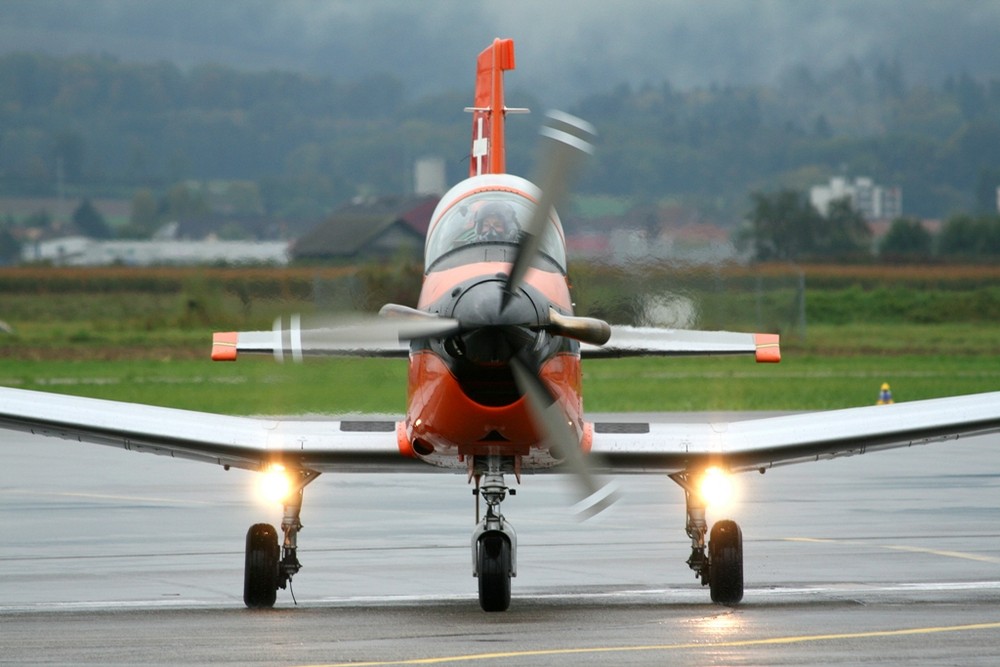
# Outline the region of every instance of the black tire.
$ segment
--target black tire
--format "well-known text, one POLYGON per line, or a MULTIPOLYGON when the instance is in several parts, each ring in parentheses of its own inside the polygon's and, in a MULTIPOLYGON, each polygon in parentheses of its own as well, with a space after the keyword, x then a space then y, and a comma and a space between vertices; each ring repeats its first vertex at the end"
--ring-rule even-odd
POLYGON ((731 520, 724 520, 716 523, 712 528, 709 545, 709 584, 712 602, 725 605, 736 605, 742 600, 744 591, 742 535, 739 526, 731 520))
POLYGON ((253 609, 274 607, 277 590, 279 586, 279 550, 277 530, 269 524, 255 524, 247 531, 244 588, 244 601, 247 607, 253 609))
POLYGON ((482 609, 487 612, 505 611, 509 608, 511 597, 511 548, 509 540, 501 534, 487 534, 479 539, 477 554, 478 564, 479 600, 482 609))

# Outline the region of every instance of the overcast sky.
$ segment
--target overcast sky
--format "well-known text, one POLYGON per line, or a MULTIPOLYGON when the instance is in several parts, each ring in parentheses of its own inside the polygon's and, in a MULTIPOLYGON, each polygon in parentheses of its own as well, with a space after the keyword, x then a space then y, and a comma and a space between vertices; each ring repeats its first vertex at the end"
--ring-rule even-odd
POLYGON ((940 83, 947 75, 966 72, 979 77, 1000 77, 1000 2, 979 0, 576 0, 572 2, 423 0, 6 0, 0 2, 0 51, 41 50, 52 53, 111 53, 126 60, 171 61, 185 67, 209 61, 250 69, 289 69, 352 79, 387 71, 405 80, 412 95, 471 86, 474 56, 497 35, 516 39, 518 71, 510 84, 523 86, 544 99, 558 97, 572 101, 589 92, 604 91, 622 80, 635 84, 668 81, 681 88, 718 83, 772 83, 795 65, 803 64, 818 72, 839 66, 849 58, 899 60, 907 80, 940 83))

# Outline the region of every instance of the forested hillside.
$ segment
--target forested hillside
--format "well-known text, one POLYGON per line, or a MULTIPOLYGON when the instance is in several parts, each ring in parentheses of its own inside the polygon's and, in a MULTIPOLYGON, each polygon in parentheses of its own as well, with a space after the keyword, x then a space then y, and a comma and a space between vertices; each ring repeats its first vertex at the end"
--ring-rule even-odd
MULTIPOLYGON (((409 187, 411 161, 428 153, 445 157, 452 181, 466 173, 469 126, 462 108, 471 102, 471 81, 456 81, 454 92, 408 100, 401 81, 389 74, 350 81, 278 71, 250 73, 222 66, 198 66, 186 71, 169 64, 133 64, 110 57, 16 54, 0 57, 0 195, 53 195, 60 181, 72 195, 130 197, 139 187, 162 191, 182 180, 242 179, 258 182, 266 213, 315 216, 358 194, 397 193, 409 187)), ((677 199, 709 211, 720 221, 735 221, 747 212, 750 192, 807 187, 841 173, 871 176, 878 183, 901 186, 906 215, 932 217, 993 208, 1000 179, 1000 78, 982 82, 963 75, 932 86, 908 84, 901 64, 851 62, 820 75, 799 67, 773 86, 713 87, 681 90, 664 81, 639 87, 609 82, 606 92, 586 97, 567 108, 594 123, 600 134, 600 149, 579 182, 581 192, 650 200, 677 199)), ((531 92, 518 89, 516 73, 510 76, 509 104, 536 108, 537 114, 509 122, 509 168, 530 175, 540 111, 531 92)))

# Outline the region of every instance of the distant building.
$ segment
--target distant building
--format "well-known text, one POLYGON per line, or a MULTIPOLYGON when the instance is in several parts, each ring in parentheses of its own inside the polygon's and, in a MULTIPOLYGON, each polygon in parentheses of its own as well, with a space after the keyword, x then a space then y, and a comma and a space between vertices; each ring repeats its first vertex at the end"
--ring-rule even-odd
POLYGON ((415 195, 419 196, 434 195, 441 196, 447 189, 445 162, 442 157, 426 156, 416 160, 414 168, 414 179, 413 190, 415 195))
POLYGON ((219 264, 288 264, 288 241, 261 242, 208 240, 196 241, 159 240, 143 241, 132 240, 120 241, 100 241, 80 236, 69 236, 49 240, 26 243, 22 248, 22 261, 30 263, 46 262, 58 266, 100 266, 117 264, 132 266, 219 264))
POLYGON ((166 225, 159 231, 164 237, 179 240, 197 240, 207 238, 220 238, 230 240, 283 241, 287 242, 301 234, 317 222, 316 220, 288 219, 280 219, 262 215, 222 215, 213 213, 194 217, 181 218, 166 225))
POLYGON ((828 214, 830 202, 848 197, 853 208, 860 212, 866 220, 891 220, 902 216, 902 193, 900 187, 884 187, 875 185, 872 179, 865 177, 858 177, 852 183, 843 177, 833 177, 828 185, 810 187, 810 202, 824 216, 828 214))
POLYGON ((738 253, 730 239, 729 231, 707 218, 699 210, 674 203, 664 203, 651 206, 634 206, 606 215, 588 218, 564 217, 563 222, 567 243, 567 252, 571 260, 595 261, 612 265, 628 265, 646 262, 669 262, 679 264, 697 264, 733 261, 738 260, 738 253))
POLYGON ((408 197, 390 196, 354 203, 337 210, 324 222, 306 233, 295 242, 291 252, 294 260, 307 262, 350 261, 369 259, 387 259, 410 253, 416 260, 422 257, 423 246, 430 219, 440 197, 429 195, 408 197))

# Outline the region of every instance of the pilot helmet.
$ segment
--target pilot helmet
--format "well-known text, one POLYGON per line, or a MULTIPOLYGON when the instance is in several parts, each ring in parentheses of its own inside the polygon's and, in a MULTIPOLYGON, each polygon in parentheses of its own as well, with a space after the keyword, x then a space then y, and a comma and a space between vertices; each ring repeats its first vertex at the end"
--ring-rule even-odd
POLYGON ((477 237, 483 241, 511 241, 516 240, 518 226, 514 209, 508 202, 488 202, 479 208, 475 214, 475 226, 477 237))

